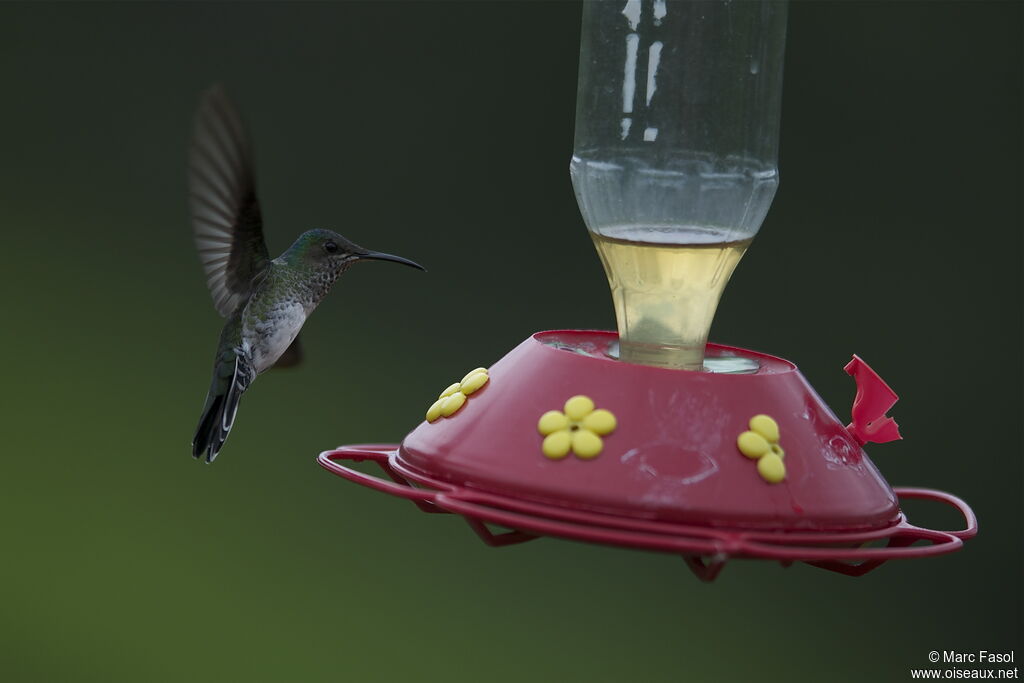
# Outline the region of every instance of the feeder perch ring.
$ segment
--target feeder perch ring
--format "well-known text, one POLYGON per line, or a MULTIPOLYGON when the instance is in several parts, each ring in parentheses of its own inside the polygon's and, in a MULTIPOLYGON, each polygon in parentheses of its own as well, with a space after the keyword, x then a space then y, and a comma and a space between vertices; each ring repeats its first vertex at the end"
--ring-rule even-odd
POLYGON ((540 503, 445 482, 409 468, 400 461, 398 445, 369 444, 345 446, 319 454, 318 463, 333 474, 375 490, 410 500, 426 512, 461 514, 485 543, 494 546, 509 545, 544 536, 679 554, 702 580, 713 580, 728 559, 745 558, 775 560, 787 565, 795 561, 857 577, 889 560, 934 556, 956 551, 978 531, 977 519, 968 505, 962 499, 945 492, 921 488, 895 487, 893 491, 900 500, 927 500, 943 503, 957 510, 965 520, 963 529, 950 531, 927 529, 911 524, 902 511, 894 523, 882 528, 842 531, 763 530, 692 525, 628 517, 540 503), (388 480, 352 468, 342 462, 372 461, 381 467, 388 480), (487 525, 498 525, 511 531, 495 534, 487 525), (876 542, 887 543, 880 547, 863 547, 876 542))

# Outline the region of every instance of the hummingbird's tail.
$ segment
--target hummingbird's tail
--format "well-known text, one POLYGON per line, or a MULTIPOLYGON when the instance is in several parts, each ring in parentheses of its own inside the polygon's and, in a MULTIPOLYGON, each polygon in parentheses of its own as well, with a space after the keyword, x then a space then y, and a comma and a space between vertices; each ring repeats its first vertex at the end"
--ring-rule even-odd
POLYGON ((195 459, 204 456, 207 463, 213 462, 226 440, 233 425, 241 395, 248 388, 255 374, 242 357, 236 355, 233 364, 227 363, 218 364, 192 443, 192 452, 195 459))

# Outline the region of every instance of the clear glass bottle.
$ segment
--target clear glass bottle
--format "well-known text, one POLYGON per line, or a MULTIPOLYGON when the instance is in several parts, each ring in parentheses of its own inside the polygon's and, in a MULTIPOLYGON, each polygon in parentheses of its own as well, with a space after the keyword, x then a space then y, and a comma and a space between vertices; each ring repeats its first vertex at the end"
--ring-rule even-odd
POLYGON ((784 2, 732 0, 704 2, 653 0, 590 0, 584 1, 574 151, 570 168, 578 203, 606 270, 613 295, 620 338, 620 356, 623 361, 685 369, 703 369, 704 350, 710 325, 724 286, 765 217, 778 185, 777 154, 786 7, 784 2))

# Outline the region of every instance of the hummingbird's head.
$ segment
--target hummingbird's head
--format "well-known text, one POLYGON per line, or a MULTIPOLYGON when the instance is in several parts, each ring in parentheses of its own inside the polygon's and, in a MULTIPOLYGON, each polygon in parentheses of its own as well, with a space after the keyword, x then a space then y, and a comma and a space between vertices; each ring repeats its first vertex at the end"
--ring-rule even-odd
POLYGON ((300 261, 302 265, 321 272, 330 274, 336 277, 346 270, 351 264, 361 260, 381 260, 392 261, 425 270, 422 266, 405 258, 362 248, 336 232, 324 229, 315 229, 303 233, 287 252, 289 257, 300 261))

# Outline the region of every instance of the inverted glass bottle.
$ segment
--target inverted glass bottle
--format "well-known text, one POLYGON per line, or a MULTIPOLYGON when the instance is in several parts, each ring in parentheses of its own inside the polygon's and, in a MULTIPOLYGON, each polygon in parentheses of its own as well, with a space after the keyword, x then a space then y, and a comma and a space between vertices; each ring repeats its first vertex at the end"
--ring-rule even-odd
POLYGON ((602 260, 611 286, 620 338, 620 356, 623 361, 685 369, 703 369, 704 348, 721 293, 767 213, 778 184, 777 151, 786 6, 781 2, 674 2, 662 0, 588 0, 584 2, 574 151, 570 171, 580 209, 602 260))

